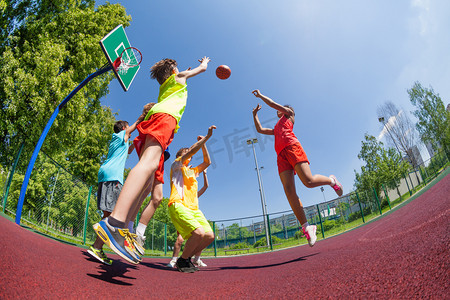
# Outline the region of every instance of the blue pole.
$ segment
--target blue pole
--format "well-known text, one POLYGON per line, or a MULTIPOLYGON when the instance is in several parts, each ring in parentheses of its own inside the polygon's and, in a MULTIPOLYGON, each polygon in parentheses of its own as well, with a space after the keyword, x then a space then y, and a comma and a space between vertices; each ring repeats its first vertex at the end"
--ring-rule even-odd
POLYGON ((15 220, 16 224, 20 225, 21 216, 26 192, 30 176, 32 171, 39 152, 48 133, 51 127, 59 112, 73 96, 91 80, 96 77, 112 69, 113 68, 109 65, 106 67, 104 67, 91 74, 82 81, 56 108, 43 131, 33 152, 32 156, 28 165, 27 169, 21 189, 16 212, 16 216, 15 220))

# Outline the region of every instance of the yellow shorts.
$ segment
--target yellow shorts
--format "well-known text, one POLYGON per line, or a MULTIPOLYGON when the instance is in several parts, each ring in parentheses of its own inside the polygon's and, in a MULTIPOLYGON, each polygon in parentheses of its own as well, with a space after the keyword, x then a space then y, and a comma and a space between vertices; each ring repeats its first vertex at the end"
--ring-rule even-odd
POLYGON ((192 210, 179 203, 173 203, 168 209, 172 221, 179 234, 186 240, 191 237, 193 231, 201 226, 205 232, 211 232, 212 229, 209 223, 203 214, 200 210, 192 210))

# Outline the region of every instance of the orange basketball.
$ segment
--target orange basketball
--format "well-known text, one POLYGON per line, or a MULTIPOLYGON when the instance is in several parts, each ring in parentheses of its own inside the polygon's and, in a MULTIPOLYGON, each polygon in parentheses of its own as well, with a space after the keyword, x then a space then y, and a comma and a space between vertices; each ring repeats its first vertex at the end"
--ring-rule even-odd
POLYGON ((224 80, 230 77, 231 73, 231 69, 228 66, 224 65, 220 65, 216 70, 216 76, 220 79, 224 80))

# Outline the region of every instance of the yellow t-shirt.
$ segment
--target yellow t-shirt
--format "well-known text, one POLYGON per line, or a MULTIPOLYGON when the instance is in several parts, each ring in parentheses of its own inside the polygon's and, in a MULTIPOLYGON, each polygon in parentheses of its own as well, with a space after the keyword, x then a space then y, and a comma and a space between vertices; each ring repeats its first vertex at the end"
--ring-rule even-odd
POLYGON ((198 210, 198 183, 196 178, 199 176, 197 167, 193 168, 182 164, 180 156, 174 162, 171 167, 171 192, 168 205, 170 206, 174 203, 181 203, 186 207, 193 210, 198 210))
POLYGON ((172 74, 160 87, 160 90, 158 99, 158 103, 153 106, 145 118, 145 121, 149 119, 151 115, 158 113, 165 113, 169 114, 174 117, 177 121, 177 125, 174 132, 177 132, 179 127, 179 123, 184 112, 186 106, 188 93, 187 92, 187 84, 181 84, 176 81, 176 74, 172 74))

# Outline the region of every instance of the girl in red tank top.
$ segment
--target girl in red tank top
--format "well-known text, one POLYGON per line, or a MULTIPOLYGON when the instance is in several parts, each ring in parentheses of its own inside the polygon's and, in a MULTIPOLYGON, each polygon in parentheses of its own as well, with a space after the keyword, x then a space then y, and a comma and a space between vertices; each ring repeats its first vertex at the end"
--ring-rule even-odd
POLYGON ((329 177, 318 174, 313 175, 311 172, 308 159, 299 141, 293 132, 293 127, 295 120, 295 113, 291 106, 284 106, 261 94, 259 90, 255 90, 251 93, 262 100, 269 106, 277 111, 277 115, 280 119, 273 129, 262 127, 257 114, 261 107, 259 104, 253 110, 253 116, 256 129, 258 133, 275 136, 275 150, 277 154, 277 162, 280 179, 283 185, 286 196, 294 213, 302 226, 304 232, 311 247, 315 244, 316 238, 316 225, 309 225, 301 202, 296 192, 295 183, 295 172, 306 187, 311 188, 326 185, 330 185, 336 192, 338 196, 342 196, 343 192, 342 186, 333 174, 329 177))

